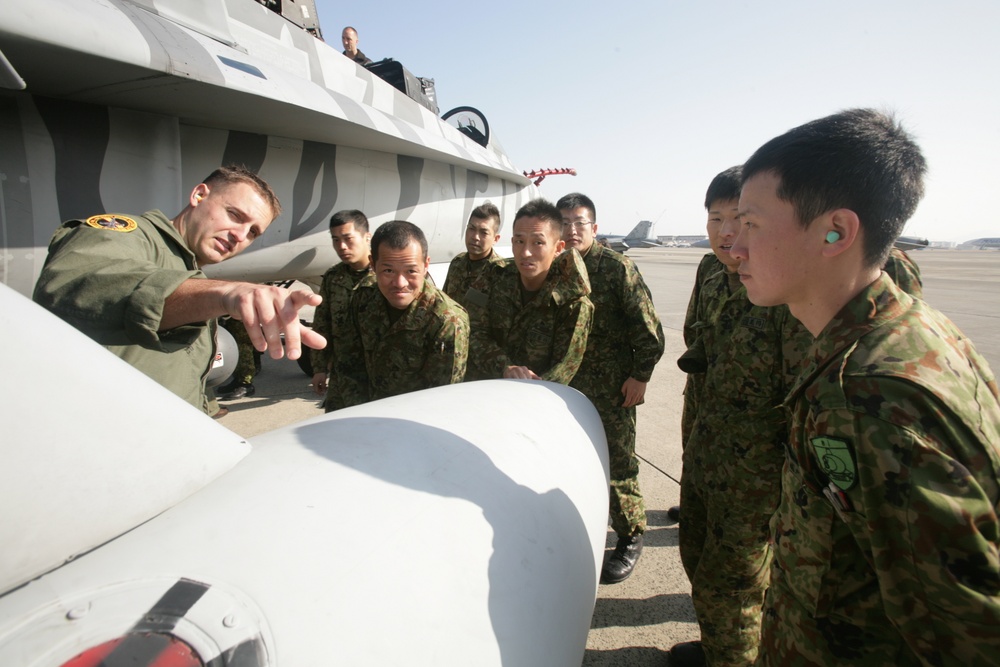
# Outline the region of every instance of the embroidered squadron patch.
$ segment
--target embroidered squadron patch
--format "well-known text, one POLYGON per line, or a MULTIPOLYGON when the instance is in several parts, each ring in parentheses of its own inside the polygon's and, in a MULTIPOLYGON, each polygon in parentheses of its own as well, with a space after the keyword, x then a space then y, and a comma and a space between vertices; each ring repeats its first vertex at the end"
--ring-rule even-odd
POLYGON ((97 229, 120 232, 131 232, 137 228, 137 223, 132 219, 126 216, 105 214, 90 217, 85 221, 87 225, 97 229))
POLYGON ((846 491, 853 487, 857 480, 856 466, 853 449, 847 441, 833 438, 817 437, 809 439, 822 470, 833 483, 842 490, 846 491))

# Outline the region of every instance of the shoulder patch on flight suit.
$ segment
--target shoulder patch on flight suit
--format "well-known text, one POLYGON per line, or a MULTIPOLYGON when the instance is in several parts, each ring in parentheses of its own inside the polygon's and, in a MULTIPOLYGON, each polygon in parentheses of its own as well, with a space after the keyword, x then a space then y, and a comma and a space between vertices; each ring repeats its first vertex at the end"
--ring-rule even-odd
POLYGON ((853 449, 847 441, 835 438, 815 437, 810 440, 820 466, 831 482, 841 489, 846 491, 853 487, 857 481, 857 472, 853 449))
POLYGON ((120 232, 130 232, 136 229, 137 225, 136 221, 128 217, 119 215, 102 214, 90 217, 85 221, 87 225, 97 229, 120 232))

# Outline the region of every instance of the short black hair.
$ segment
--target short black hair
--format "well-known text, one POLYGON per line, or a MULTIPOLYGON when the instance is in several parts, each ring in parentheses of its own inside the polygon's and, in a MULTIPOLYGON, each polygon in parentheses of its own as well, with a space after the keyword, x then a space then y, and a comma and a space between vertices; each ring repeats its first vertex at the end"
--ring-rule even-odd
POLYGON ((332 229, 350 223, 354 223, 355 229, 363 234, 368 232, 369 228, 368 219, 362 211, 354 209, 349 211, 345 209, 337 212, 331 217, 329 227, 332 229))
POLYGON ((489 201, 487 201, 473 209, 470 215, 470 219, 488 220, 492 219, 494 222, 493 228, 495 233, 499 232, 501 221, 499 209, 489 201))
POLYGON ((720 201, 724 202, 734 200, 738 200, 740 196, 742 184, 741 180, 742 166, 738 165, 727 169, 721 172, 713 178, 707 190, 705 198, 705 207, 708 211, 714 202, 720 201))
POLYGON ((377 264, 380 245, 386 243, 390 249, 399 250, 405 250, 414 240, 419 243, 422 252, 421 261, 426 260, 428 253, 428 243, 425 235, 421 229, 416 225, 407 221, 395 220, 381 225, 374 232, 371 243, 372 264, 377 264))
POLYGON ((805 228, 820 215, 837 208, 849 209, 858 215, 863 233, 865 263, 869 266, 883 266, 892 245, 915 210, 924 193, 923 179, 927 166, 919 147, 891 114, 871 109, 850 109, 807 123, 771 140, 758 149, 743 166, 742 184, 758 174, 770 172, 780 179, 776 196, 792 204, 801 225, 805 228))
POLYGON ((592 200, 582 193, 570 193, 560 198, 556 204, 556 208, 560 210, 570 210, 582 207, 589 211, 591 218, 591 222, 596 222, 596 208, 592 200))
POLYGON ((523 205, 517 212, 514 219, 514 225, 520 218, 532 217, 537 218, 544 222, 547 222, 558 238, 561 238, 562 232, 562 222, 560 210, 550 202, 543 198, 536 198, 523 205))

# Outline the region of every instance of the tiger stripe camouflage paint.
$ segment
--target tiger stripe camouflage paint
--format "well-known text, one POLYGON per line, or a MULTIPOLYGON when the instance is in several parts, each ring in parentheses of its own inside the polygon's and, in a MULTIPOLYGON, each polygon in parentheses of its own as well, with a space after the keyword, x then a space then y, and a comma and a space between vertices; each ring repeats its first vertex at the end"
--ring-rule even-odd
POLYGON ((161 210, 173 216, 192 187, 220 164, 235 162, 256 169, 274 188, 286 210, 264 237, 240 257, 211 269, 212 277, 264 280, 297 278, 317 280, 337 259, 327 239, 325 223, 334 211, 345 208, 364 209, 373 225, 399 218, 417 223, 429 238, 432 261, 445 263, 464 249, 462 229, 473 207, 489 198, 507 218, 538 192, 497 146, 480 147, 413 100, 298 27, 256 3, 243 0, 205 0, 195 12, 184 3, 143 0, 106 0, 82 5, 71 0, 44 0, 31 3, 7 3, 0 19, 0 49, 27 85, 26 91, 0 90, 0 214, 2 254, 0 280, 27 295, 43 264, 47 242, 61 221, 114 210, 161 210))

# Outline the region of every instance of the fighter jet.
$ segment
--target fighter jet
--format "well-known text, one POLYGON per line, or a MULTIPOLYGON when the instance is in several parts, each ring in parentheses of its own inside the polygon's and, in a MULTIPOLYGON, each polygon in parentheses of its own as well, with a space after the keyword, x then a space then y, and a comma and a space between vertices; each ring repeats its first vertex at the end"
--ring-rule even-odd
POLYGON ((286 211, 248 253, 210 268, 212 277, 252 280, 314 279, 336 261, 325 224, 336 209, 360 208, 375 225, 401 217, 421 226, 429 238, 432 261, 445 263, 463 248, 463 228, 472 208, 489 198, 507 218, 538 191, 489 137, 490 129, 467 110, 440 119, 422 81, 394 66, 369 71, 323 43, 311 0, 0 0, 0 363, 4 429, 0 442, 0 593, 0 665, 84 667, 101 664, 151 665, 168 654, 176 665, 580 665, 594 602, 606 531, 608 471, 603 429, 593 407, 574 390, 542 383, 495 381, 435 389, 353 408, 244 441, 26 299, 42 266, 49 240, 60 221, 105 212, 134 213, 156 208, 173 215, 191 188, 220 164, 240 163, 258 171, 276 189, 286 211), (524 416, 516 420, 481 420, 466 409, 470 401, 524 416))
POLYGON ((252 0, 0 0, 0 214, 5 232, 0 238, 0 281, 28 295, 45 259, 47 243, 60 221, 106 212, 137 213, 157 208, 172 216, 192 187, 220 164, 240 163, 259 172, 276 190, 286 211, 245 254, 207 269, 210 277, 263 281, 298 278, 314 282, 337 260, 326 231, 331 213, 346 208, 362 209, 374 225, 397 218, 417 223, 429 237, 431 262, 446 263, 463 248, 463 229, 472 208, 490 199, 507 219, 538 191, 491 138, 484 115, 468 106, 439 118, 428 79, 413 76, 395 60, 373 70, 358 65, 321 40, 313 0, 271 2, 279 12, 252 0), (462 119, 479 116, 478 127, 462 119))
POLYGON ((597 234, 597 241, 618 252, 624 252, 630 248, 649 247, 662 247, 662 245, 652 234, 654 223, 651 221, 645 220, 639 222, 626 236, 608 235, 597 234))

